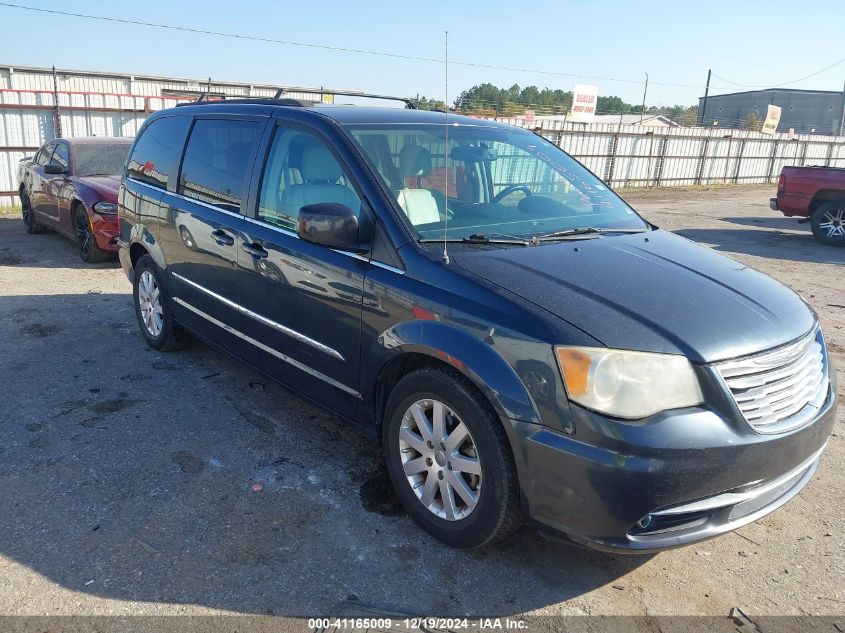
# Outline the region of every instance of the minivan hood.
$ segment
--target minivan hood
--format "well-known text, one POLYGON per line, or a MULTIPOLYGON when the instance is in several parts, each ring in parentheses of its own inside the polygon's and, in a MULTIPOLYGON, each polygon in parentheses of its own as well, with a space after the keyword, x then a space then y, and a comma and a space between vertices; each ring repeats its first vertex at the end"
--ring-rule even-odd
POLYGON ((779 282, 755 270, 673 234, 658 230, 643 234, 610 235, 594 239, 558 242, 539 246, 502 249, 456 248, 449 254, 459 266, 526 299, 580 329, 611 348, 682 354, 697 362, 710 362, 762 351, 790 341, 809 331, 815 323, 815 315, 799 296, 779 282))

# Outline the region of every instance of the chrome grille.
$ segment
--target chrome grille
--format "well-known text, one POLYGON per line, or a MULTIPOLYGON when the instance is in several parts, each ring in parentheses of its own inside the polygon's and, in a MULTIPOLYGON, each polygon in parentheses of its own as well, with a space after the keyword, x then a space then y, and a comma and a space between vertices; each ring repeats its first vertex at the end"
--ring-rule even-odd
POLYGON ((718 363, 715 367, 732 395, 737 406, 748 423, 759 433, 778 433, 798 428, 811 420, 826 402, 829 388, 827 358, 821 331, 817 329, 810 334, 790 344, 749 357, 718 363))

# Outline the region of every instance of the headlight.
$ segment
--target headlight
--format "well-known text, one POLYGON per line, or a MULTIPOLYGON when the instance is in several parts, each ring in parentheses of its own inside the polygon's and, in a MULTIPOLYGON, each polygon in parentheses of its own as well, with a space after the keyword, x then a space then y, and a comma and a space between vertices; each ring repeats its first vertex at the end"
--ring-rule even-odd
POLYGON ((116 214, 118 210, 118 205, 114 203, 98 202, 93 206, 93 210, 98 213, 103 214, 116 214))
POLYGON ((693 406, 703 403, 703 396, 696 376, 689 360, 684 356, 587 347, 555 347, 562 376, 571 400, 588 408, 619 418, 638 419, 669 409, 693 406))

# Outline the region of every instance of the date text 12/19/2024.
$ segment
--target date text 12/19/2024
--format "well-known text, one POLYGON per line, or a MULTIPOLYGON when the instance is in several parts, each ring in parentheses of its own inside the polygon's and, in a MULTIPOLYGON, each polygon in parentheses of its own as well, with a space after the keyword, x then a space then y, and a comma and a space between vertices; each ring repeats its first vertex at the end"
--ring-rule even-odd
POLYGON ((328 631, 347 630, 366 630, 370 629, 381 630, 428 630, 432 629, 453 631, 474 629, 481 630, 527 630, 527 624, 524 620, 516 618, 480 618, 476 619, 460 618, 415 617, 407 618, 338 617, 340 618, 313 618, 308 620, 308 628, 315 633, 322 633, 328 631))

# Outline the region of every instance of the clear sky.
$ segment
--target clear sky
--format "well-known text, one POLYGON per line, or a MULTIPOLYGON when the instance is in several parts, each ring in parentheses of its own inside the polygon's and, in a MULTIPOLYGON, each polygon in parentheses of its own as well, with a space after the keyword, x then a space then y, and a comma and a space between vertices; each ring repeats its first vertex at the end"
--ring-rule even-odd
MULTIPOLYGON (((783 83, 810 74, 845 57, 845 0, 774 0, 755 2, 712 0, 708 2, 653 2, 567 0, 524 2, 480 2, 473 0, 430 0, 426 2, 325 0, 216 2, 211 0, 147 0, 137 3, 102 0, 12 0, 37 7, 350 48, 367 49, 428 58, 443 58, 444 29, 449 31, 449 60, 627 80, 585 79, 508 70, 450 65, 449 92, 451 102, 460 91, 477 83, 533 85, 570 90, 575 82, 598 84, 600 95, 617 95, 634 104, 642 99, 642 82, 646 70, 650 77, 648 105, 694 104, 702 94, 708 68, 726 80, 757 87, 783 83)), ((405 95, 445 96, 442 64, 225 38, 37 13, 0 6, 0 63, 191 77, 211 77, 236 81, 344 88, 405 95)), ((842 90, 845 77, 844 63, 815 77, 787 87, 842 90)), ((744 90, 713 77, 711 94, 744 90)))

